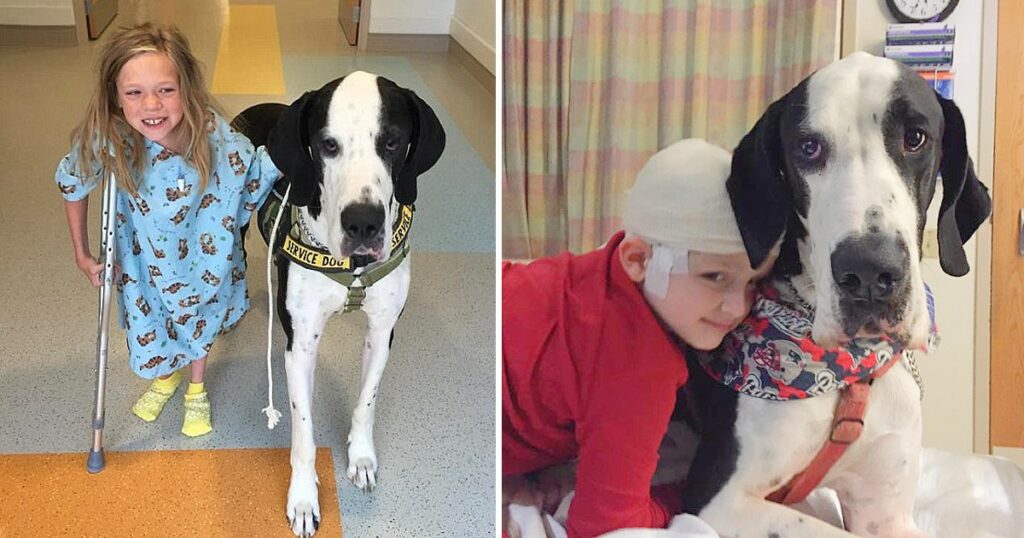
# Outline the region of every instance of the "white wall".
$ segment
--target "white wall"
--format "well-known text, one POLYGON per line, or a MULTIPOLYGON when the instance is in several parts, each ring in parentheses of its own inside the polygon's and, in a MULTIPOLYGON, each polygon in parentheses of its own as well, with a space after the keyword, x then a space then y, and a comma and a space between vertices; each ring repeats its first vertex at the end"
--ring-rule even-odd
MULTIPOLYGON (((964 277, 954 278, 943 273, 936 259, 925 259, 923 275, 935 295, 937 320, 941 341, 936 353, 918 360, 925 386, 924 413, 924 445, 968 453, 973 451, 974 429, 975 320, 976 240, 971 240, 965 249, 973 271, 964 277)), ((946 21, 956 25, 954 61, 955 78, 954 99, 963 114, 967 132, 968 150, 977 163, 979 152, 982 25, 982 1, 964 1, 946 21)), ((846 0, 848 16, 855 9, 855 39, 852 48, 882 55, 887 24, 893 21, 883 0, 846 0)), ((927 228, 935 229, 941 192, 940 188, 930 208, 927 228)))
POLYGON ((75 26, 73 0, 0 0, 0 25, 49 26, 75 26))
POLYGON ((379 34, 449 34, 452 16, 454 12, 455 0, 372 0, 370 11, 369 32, 379 34))
POLYGON ((451 21, 451 36, 456 41, 493 74, 495 74, 496 64, 495 31, 496 4, 493 0, 455 0, 454 15, 451 21))

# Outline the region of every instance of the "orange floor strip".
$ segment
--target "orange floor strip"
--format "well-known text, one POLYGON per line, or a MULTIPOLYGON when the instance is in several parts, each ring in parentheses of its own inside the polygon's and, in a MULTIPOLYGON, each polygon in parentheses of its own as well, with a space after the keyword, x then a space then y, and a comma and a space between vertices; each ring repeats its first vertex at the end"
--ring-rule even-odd
MULTIPOLYGON (((0 454, 0 538, 35 537, 294 537, 287 525, 285 513, 290 467, 288 449, 222 449, 216 450, 129 452, 110 452, 106 454, 106 469, 92 476, 85 471, 86 454, 0 454)), ((320 481, 319 495, 322 519, 316 538, 342 537, 335 479, 330 448, 317 448, 317 470, 320 481)))

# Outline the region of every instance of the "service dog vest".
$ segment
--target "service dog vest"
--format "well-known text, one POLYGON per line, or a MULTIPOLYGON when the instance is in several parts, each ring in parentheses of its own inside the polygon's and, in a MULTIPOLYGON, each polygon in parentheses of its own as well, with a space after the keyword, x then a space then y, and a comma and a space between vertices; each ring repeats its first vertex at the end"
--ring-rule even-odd
MULTIPOLYGON (((840 348, 825 349, 811 340, 812 313, 780 300, 778 291, 765 281, 760 286, 750 315, 733 331, 724 338, 722 344, 715 352, 698 354, 699 361, 714 380, 744 395, 779 401, 808 398, 840 390, 884 371, 888 363, 901 357, 904 347, 889 336, 856 339, 840 348)), ((934 298, 926 285, 926 295, 931 324, 928 350, 937 343, 937 332, 934 319, 934 298)))
POLYGON ((272 250, 301 266, 321 273, 349 289, 343 313, 347 313, 361 308, 366 289, 382 279, 399 266, 409 252, 408 236, 412 223, 414 207, 410 205, 399 205, 399 217, 393 227, 391 237, 391 256, 383 262, 370 263, 367 256, 355 256, 338 259, 327 250, 304 243, 298 230, 299 208, 290 203, 283 208, 281 195, 275 189, 259 213, 260 232, 268 246, 274 222, 280 212, 281 218, 276 245, 272 250), (369 267, 359 275, 355 274, 356 269, 369 267))

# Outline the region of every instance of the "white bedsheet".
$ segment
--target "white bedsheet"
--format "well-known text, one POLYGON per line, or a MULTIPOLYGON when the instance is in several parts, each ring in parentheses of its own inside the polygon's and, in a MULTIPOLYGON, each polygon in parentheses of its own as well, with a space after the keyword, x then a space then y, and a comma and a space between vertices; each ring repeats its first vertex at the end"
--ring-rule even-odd
MULTIPOLYGON (((921 458, 921 473, 915 510, 915 520, 922 531, 935 538, 1024 538, 1024 472, 1008 459, 992 456, 965 455, 934 449, 924 449, 921 458)), ((564 524, 571 495, 563 501, 555 516, 545 515, 543 519, 540 513, 531 507, 510 506, 510 517, 521 531, 522 538, 565 537, 564 524)), ((623 529, 604 535, 609 538, 717 538, 718 534, 698 518, 688 515, 674 517, 668 529, 623 529)), ((841 515, 835 493, 826 489, 818 489, 798 508, 837 525, 841 525, 841 515)))

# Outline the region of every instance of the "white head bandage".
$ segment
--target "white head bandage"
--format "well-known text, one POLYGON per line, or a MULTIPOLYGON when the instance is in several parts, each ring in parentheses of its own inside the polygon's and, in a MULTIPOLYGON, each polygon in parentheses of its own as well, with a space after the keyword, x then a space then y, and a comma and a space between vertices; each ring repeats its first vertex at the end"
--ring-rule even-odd
POLYGON ((699 139, 685 139, 669 146, 652 156, 638 174, 635 184, 627 193, 623 219, 625 232, 645 238, 652 246, 652 256, 646 268, 645 290, 660 297, 667 295, 669 273, 688 273, 688 254, 692 251, 717 254, 745 253, 744 247, 725 186, 731 167, 731 154, 724 149, 699 139))

